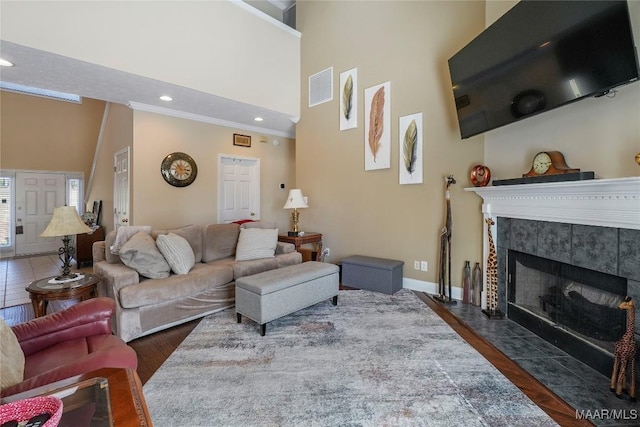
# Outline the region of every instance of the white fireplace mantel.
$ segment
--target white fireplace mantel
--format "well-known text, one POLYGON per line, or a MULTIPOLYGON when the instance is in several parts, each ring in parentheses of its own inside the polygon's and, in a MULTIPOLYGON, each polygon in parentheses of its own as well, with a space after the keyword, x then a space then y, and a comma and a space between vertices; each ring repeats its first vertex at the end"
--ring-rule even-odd
MULTIPOLYGON (((495 245, 499 246, 495 218, 502 217, 608 227, 640 230, 640 177, 560 182, 465 188, 465 191, 474 192, 483 198, 482 211, 485 219, 490 218, 495 220, 491 230, 495 245)), ((483 275, 482 308, 486 308, 487 276, 487 260, 489 253, 489 242, 486 231, 483 234, 483 275)))
POLYGON ((465 188, 465 191, 476 192, 483 200, 482 211, 486 217, 503 217, 610 227, 632 229, 640 229, 640 177, 631 177, 627 178, 601 179, 578 181, 465 188))

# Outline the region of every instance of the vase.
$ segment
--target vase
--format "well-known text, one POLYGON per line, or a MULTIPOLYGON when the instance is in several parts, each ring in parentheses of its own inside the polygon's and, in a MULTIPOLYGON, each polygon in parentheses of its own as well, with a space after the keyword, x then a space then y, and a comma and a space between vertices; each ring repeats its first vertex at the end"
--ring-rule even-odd
POLYGON ((470 303, 471 295, 470 296, 471 276, 471 269, 469 260, 465 262, 463 273, 463 303, 467 304, 470 303))
POLYGON ((473 271, 471 280, 473 292, 472 293, 472 304, 476 306, 481 306, 482 277, 482 271, 478 261, 477 263, 476 261, 473 271))
POLYGON ((472 168, 470 176, 472 184, 477 187, 482 187, 487 186, 491 178, 491 173, 490 169, 486 166, 482 165, 476 165, 472 168))

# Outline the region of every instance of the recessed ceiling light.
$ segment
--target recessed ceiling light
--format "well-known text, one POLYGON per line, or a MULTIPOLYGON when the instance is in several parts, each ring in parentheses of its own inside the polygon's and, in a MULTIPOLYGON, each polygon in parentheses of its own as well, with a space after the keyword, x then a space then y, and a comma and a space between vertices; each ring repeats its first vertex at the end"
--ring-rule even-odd
POLYGON ((254 120, 260 122, 264 120, 262 117, 255 117, 254 120))
POLYGON ((173 100, 171 96, 165 95, 161 96, 160 95, 160 99, 164 101, 171 101, 173 100))
POLYGON ((14 65, 14 64, 9 61, 2 58, 0 58, 0 66, 11 67, 14 65))

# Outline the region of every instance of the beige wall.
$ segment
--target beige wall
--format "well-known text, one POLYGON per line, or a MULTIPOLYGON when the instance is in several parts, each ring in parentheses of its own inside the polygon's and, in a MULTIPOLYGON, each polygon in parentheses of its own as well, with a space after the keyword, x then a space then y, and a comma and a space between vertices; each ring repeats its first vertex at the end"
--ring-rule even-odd
POLYGON ((105 102, 83 98, 82 105, 4 91, 0 91, 0 168, 8 169, 77 172, 83 172, 85 179, 88 179, 96 146, 104 109, 105 102))
POLYGON ((310 199, 310 208, 301 212, 301 229, 324 232, 326 246, 331 248, 331 263, 356 253, 405 261, 404 276, 418 281, 437 282, 439 234, 444 221, 444 176, 452 173, 459 182, 452 187, 453 233, 452 281, 455 287, 460 285, 464 260, 480 261, 482 236, 481 202, 477 196, 462 191, 470 185, 468 176, 472 166, 483 161, 483 141, 472 143, 460 141, 446 60, 484 29, 485 2, 470 1, 466 2, 433 1, 425 2, 339 2, 306 1, 297 3, 297 25, 302 34, 302 58, 301 119, 297 127, 296 148, 296 183, 310 199), (391 169, 364 172, 364 88, 391 81, 391 169), (398 117, 423 112, 424 184, 398 185, 398 117), (358 128, 339 132, 339 73, 354 67, 358 67, 358 128), (315 107, 308 108, 308 76, 334 66, 334 100, 315 107), (413 270, 413 260, 428 260, 430 270, 425 273, 413 270))
POLYGON ((288 226, 288 212, 282 209, 288 190, 294 183, 295 173, 294 166, 295 150, 293 139, 277 138, 280 144, 276 146, 272 143, 273 137, 265 137, 266 143, 260 141, 262 135, 204 123, 139 111, 134 111, 132 171, 134 184, 133 199, 133 224, 172 228, 190 224, 209 224, 217 222, 218 157, 220 153, 260 159, 261 177, 261 220, 275 221, 283 232, 288 226), (165 156, 176 151, 185 152, 195 160, 198 168, 197 178, 189 187, 177 188, 166 183, 160 174, 160 164, 165 156), (252 136, 251 147, 233 146, 233 133, 240 133, 252 136), (279 183, 285 183, 286 189, 279 189, 279 183))
MULTIPOLYGON (((217 162, 219 153, 258 158, 261 164, 261 216, 263 220, 275 221, 283 231, 288 229, 289 211, 282 210, 288 190, 295 182, 295 145, 292 139, 267 136, 204 123, 132 110, 123 105, 110 104, 103 140, 97 159, 93 185, 86 189, 89 205, 95 200, 103 200, 103 214, 101 223, 108 231, 113 229, 113 169, 115 153, 126 147, 131 147, 132 224, 150 224, 156 227, 176 227, 189 224, 207 224, 217 222, 217 162), (160 173, 160 164, 165 155, 175 151, 185 151, 197 161, 198 177, 191 186, 184 188, 172 187, 165 182, 160 173), (233 132, 252 136, 251 148, 232 146, 233 132), (286 188, 280 190, 279 183, 284 183, 286 188), (275 138, 279 145, 272 144, 275 138)), ((4 169, 16 169, 84 172, 87 187, 105 106, 104 102, 86 99, 80 105, 0 91, 1 125, 0 166, 4 169)))
MULTIPOLYGON (((485 164, 491 168, 493 179, 505 179, 519 177, 530 169, 533 156, 539 151, 556 150, 563 152, 569 166, 586 171, 594 171, 599 178, 613 178, 640 175, 640 169, 634 160, 635 154, 640 152, 640 83, 637 82, 617 88, 615 97, 588 98, 546 113, 486 133, 483 137, 470 139, 470 141, 485 139, 485 164)), ((487 1, 487 24, 493 23, 517 2, 511 1, 487 1)), ((640 1, 629 1, 629 6, 635 41, 640 41, 640 1)))
POLYGON ((114 173, 113 175, 115 153, 125 148, 133 146, 133 111, 124 105, 118 104, 110 104, 101 147, 97 158, 94 179, 92 187, 87 189, 87 200, 91 209, 93 200, 102 200, 103 204, 102 209, 101 224, 106 228, 107 232, 114 229, 113 219, 114 215, 114 200, 113 196, 114 190, 114 173))

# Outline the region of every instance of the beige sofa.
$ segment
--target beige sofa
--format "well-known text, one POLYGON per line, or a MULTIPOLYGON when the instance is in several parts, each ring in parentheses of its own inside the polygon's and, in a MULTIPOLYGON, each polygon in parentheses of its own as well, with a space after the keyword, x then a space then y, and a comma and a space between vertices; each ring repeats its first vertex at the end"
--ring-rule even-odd
MULTIPOLYGON (((167 277, 150 279, 139 274, 137 270, 124 264, 120 256, 111 252, 117 234, 111 231, 103 242, 95 242, 93 246, 94 272, 101 276, 98 295, 112 297, 116 302, 116 313, 112 321, 114 332, 126 342, 218 311, 233 307, 235 303, 235 279, 273 269, 301 263, 302 257, 291 243, 277 242, 274 255, 265 258, 236 261, 236 248, 242 228, 274 229, 276 225, 259 222, 253 222, 240 225, 234 223, 203 226, 193 225, 171 230, 152 230, 150 234, 156 240, 158 235, 173 233, 186 239, 194 253, 195 265, 185 274, 171 274, 167 277)), ((244 232, 247 237, 250 232, 244 232)))

